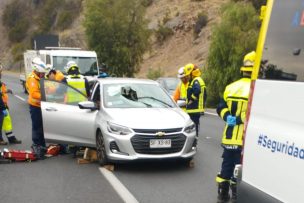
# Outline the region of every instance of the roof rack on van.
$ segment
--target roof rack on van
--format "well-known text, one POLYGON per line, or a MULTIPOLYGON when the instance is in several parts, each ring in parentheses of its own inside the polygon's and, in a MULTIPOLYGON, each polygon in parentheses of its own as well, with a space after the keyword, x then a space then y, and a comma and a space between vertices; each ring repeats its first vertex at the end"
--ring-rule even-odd
POLYGON ((73 47, 45 47, 45 49, 50 50, 81 50, 81 48, 73 47))

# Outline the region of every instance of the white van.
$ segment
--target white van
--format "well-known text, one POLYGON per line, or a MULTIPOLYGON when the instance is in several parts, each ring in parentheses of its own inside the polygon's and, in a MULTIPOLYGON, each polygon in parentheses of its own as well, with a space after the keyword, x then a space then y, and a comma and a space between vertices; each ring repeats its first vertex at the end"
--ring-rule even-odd
POLYGON ((235 174, 238 175, 240 181, 238 187, 238 202, 244 203, 257 202, 277 202, 304 203, 304 198, 303 194, 304 188, 304 95, 304 0, 268 0, 257 47, 257 58, 254 70, 249 103, 250 107, 247 113, 247 123, 245 132, 243 158, 241 166, 236 167, 235 174))

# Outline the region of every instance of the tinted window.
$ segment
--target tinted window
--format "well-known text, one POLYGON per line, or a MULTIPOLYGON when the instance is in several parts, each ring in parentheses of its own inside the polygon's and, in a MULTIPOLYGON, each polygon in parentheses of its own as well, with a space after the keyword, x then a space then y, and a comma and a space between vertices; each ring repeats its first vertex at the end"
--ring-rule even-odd
POLYGON ((291 1, 281 0, 276 0, 274 3, 267 34, 263 52, 263 59, 261 65, 260 78, 283 80, 300 81, 304 81, 304 10, 304 5, 302 0, 295 0, 291 1))
POLYGON ((43 94, 44 96, 44 101, 48 102, 66 104, 71 105, 75 105, 77 106, 79 102, 83 101, 87 101, 87 98, 81 93, 75 89, 65 84, 54 81, 48 80, 44 80, 44 86, 43 84, 44 90, 43 94))

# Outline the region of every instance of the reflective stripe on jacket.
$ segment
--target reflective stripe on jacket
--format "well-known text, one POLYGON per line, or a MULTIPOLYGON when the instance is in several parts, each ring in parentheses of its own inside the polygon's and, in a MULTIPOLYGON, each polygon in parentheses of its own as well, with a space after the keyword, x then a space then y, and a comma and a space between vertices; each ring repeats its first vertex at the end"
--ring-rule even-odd
POLYGON ((235 126, 229 126, 226 124, 223 134, 222 141, 222 145, 228 149, 236 149, 237 146, 243 146, 243 135, 244 125, 247 108, 249 94, 251 81, 250 78, 244 78, 232 83, 226 87, 223 98, 217 108, 217 112, 221 118, 225 121, 227 121, 227 116, 230 115, 235 116, 237 121, 235 126))
POLYGON ((33 71, 29 76, 26 81, 26 86, 29 94, 28 99, 28 103, 33 106, 40 107, 41 100, 40 85, 40 79, 33 71))
POLYGON ((201 77, 195 77, 191 82, 187 90, 187 110, 185 110, 189 113, 199 113, 204 112, 204 100, 207 98, 204 98, 205 93, 206 89, 205 83, 201 77), (191 99, 192 103, 188 103, 191 99))
MULTIPOLYGON (((84 76, 80 75, 70 75, 66 77, 67 83, 69 85, 80 91, 82 93, 87 96, 86 91, 85 85, 85 81, 84 76)), ((79 102, 79 97, 78 93, 74 91, 69 88, 67 94, 67 102, 79 102)))

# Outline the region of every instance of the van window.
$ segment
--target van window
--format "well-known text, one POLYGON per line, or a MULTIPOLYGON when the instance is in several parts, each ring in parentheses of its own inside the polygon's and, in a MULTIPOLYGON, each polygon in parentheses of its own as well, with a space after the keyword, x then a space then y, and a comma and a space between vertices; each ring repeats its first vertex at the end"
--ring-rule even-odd
POLYGON ((46 64, 51 64, 51 60, 50 55, 46 55, 46 64))
POLYGON ((259 78, 266 79, 297 81, 304 81, 304 11, 303 2, 298 0, 292 2, 284 0, 276 0, 274 3, 264 47, 259 78))

